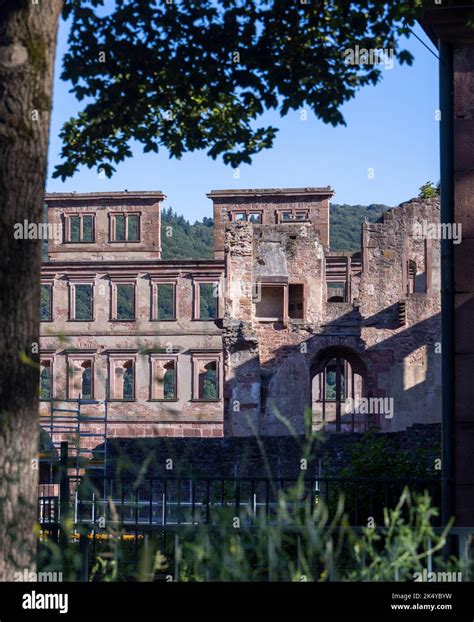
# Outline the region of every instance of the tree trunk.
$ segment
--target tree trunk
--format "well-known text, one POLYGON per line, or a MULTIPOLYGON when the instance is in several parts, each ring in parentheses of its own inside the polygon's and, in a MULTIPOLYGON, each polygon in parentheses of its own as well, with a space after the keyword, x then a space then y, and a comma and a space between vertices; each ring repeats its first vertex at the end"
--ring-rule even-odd
POLYGON ((1 243, 0 266, 0 434, 0 580, 14 580, 16 571, 35 570, 36 542, 34 527, 37 516, 38 393, 39 382, 38 361, 39 326, 40 239, 14 239, 14 225, 25 221, 38 225, 42 219, 52 88, 53 65, 57 25, 63 0, 0 0, 0 171, 0 235, 1 243))

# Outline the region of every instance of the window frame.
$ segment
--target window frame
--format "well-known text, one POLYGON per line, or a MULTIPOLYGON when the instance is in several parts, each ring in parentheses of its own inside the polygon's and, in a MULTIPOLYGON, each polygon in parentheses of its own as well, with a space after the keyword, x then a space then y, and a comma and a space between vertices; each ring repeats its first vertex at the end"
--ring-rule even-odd
POLYGON ((66 369, 66 391, 67 399, 77 400, 77 396, 72 396, 71 393, 74 385, 73 380, 73 375, 70 374, 70 369, 74 370, 74 364, 78 362, 82 363, 86 362, 90 362, 91 372, 91 397, 87 398, 82 398, 82 385, 81 388, 81 400, 85 399, 88 400, 94 400, 96 387, 95 376, 95 353, 78 353, 76 354, 67 354, 66 369))
POLYGON ((138 211, 117 211, 108 213, 109 221, 109 243, 114 244, 136 244, 142 242, 142 212, 138 211), (128 216, 138 216, 138 238, 135 240, 128 240, 128 216), (125 240, 116 240, 116 216, 123 216, 125 220, 125 240))
POLYGON ((221 295, 223 286, 222 277, 195 277, 193 280, 193 321, 214 322, 221 318, 222 310, 221 295), (216 298, 216 318, 200 318, 200 298, 201 300, 200 288, 201 284, 208 284, 217 285, 218 289, 218 295, 216 298))
POLYGON ((177 319, 177 280, 175 279, 158 278, 150 280, 151 294, 151 309, 150 320, 154 322, 175 322, 177 319), (172 301, 173 299, 173 318, 161 319, 158 317, 159 303, 158 290, 160 285, 171 285, 173 288, 172 301))
POLYGON ((302 208, 280 208, 275 210, 276 220, 276 224, 301 223, 305 223, 310 222, 310 209, 302 208), (304 213, 306 218, 298 219, 296 214, 301 214, 304 213), (283 219, 283 214, 287 214, 285 213, 290 213, 290 219, 283 219))
POLYGON ((41 319, 41 292, 40 295, 40 322, 54 322, 54 280, 41 280, 41 287, 49 287, 50 291, 50 319, 41 319))
POLYGON ((287 307, 287 316, 289 321, 302 322, 306 320, 307 312, 306 314, 307 308, 307 286, 305 282, 288 282, 287 307), (293 286, 302 286, 302 318, 297 318, 291 317, 290 312, 290 288, 293 286))
POLYGON ((137 281, 135 277, 122 280, 110 280, 111 289, 110 312, 110 322, 137 322, 137 281), (118 298, 118 293, 117 286, 119 285, 129 285, 133 286, 133 318, 129 319, 121 319, 117 318, 118 306, 117 308, 118 298))
POLYGON ((254 308, 253 316, 257 322, 282 322, 285 326, 288 322, 289 291, 288 283, 280 283, 263 281, 258 283, 261 289, 261 296, 263 296, 263 290, 266 288, 279 288, 283 289, 283 295, 282 306, 283 312, 281 317, 267 316, 257 316, 257 306, 258 302, 253 302, 254 308))
POLYGON ((161 402, 170 403, 179 401, 178 392, 178 366, 179 364, 178 355, 170 354, 161 354, 150 353, 149 358, 149 395, 148 402, 161 402), (154 380, 154 369, 155 365, 158 361, 162 361, 165 363, 174 362, 175 378, 175 390, 173 399, 160 398, 154 397, 153 393, 154 385, 153 378, 154 380))
POLYGON ((39 389, 39 402, 50 402, 54 397, 54 385, 55 387, 54 378, 54 361, 55 357, 54 354, 48 354, 40 352, 39 358, 40 372, 40 377, 38 391, 39 389), (43 367, 43 361, 48 362, 50 371, 50 397, 44 399, 41 395, 41 374, 43 367))
POLYGON ((68 244, 77 244, 79 245, 96 244, 96 214, 92 212, 71 213, 73 212, 63 214, 64 222, 64 226, 63 243, 68 244), (92 217, 92 240, 88 241, 83 240, 83 217, 92 217), (79 241, 71 241, 71 217, 79 217, 79 241))
POLYGON ((91 322, 95 321, 95 280, 91 279, 77 279, 69 280, 69 301, 68 322, 91 322), (87 285, 91 287, 92 300, 91 301, 91 319, 78 319, 75 317, 76 313, 76 285, 87 285))
POLYGON ((229 212, 231 222, 249 222, 252 224, 263 224, 263 215, 264 211, 256 209, 236 209, 229 212), (260 219, 258 223, 254 223, 250 221, 250 215, 259 215, 260 219), (236 216, 240 214, 244 214, 244 218, 238 219, 236 216))
POLYGON ((222 353, 192 352, 192 402, 209 403, 217 403, 222 401, 223 391, 222 353), (216 362, 217 395, 217 398, 211 399, 199 398, 199 379, 198 375, 200 367, 204 361, 206 365, 211 362, 216 362))
POLYGON ((137 353, 122 352, 124 353, 108 353, 108 362, 107 366, 108 370, 108 391, 109 395, 106 398, 108 402, 119 402, 128 403, 137 401, 137 383, 136 385, 137 377, 137 353), (115 392, 115 370, 117 363, 122 363, 124 364, 128 362, 132 362, 133 386, 133 398, 120 398, 112 397, 115 392))

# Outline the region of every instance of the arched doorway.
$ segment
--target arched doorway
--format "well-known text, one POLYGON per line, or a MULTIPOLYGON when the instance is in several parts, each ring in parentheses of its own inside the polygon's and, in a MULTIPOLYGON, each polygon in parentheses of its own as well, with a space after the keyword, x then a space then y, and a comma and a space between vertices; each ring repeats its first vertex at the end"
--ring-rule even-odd
POLYGON ((345 346, 330 346, 320 351, 316 356, 311 366, 311 380, 313 420, 316 427, 333 429, 337 432, 346 431, 359 431, 368 429, 369 421, 365 414, 358 414, 356 406, 362 397, 367 396, 367 368, 360 356, 355 350, 345 346))

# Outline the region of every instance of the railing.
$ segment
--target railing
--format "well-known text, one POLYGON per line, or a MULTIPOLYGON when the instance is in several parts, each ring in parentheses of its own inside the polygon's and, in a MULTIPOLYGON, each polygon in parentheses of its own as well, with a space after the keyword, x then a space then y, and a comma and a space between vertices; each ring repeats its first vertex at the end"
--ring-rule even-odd
MULTIPOLYGON (((92 478, 88 477, 68 478, 68 485, 62 487, 64 491, 74 491, 62 505, 63 512, 67 511, 75 525, 86 525, 93 530, 100 524, 119 524, 125 527, 144 528, 205 524, 217 524, 224 510, 240 515, 247 525, 263 517, 269 525, 276 520, 280 493, 287 492, 287 507, 292 511, 306 503, 312 511, 317 503, 324 501, 330 511, 336 509, 340 495, 344 495, 345 507, 350 523, 355 526, 366 526, 370 518, 377 522, 382 518, 384 507, 395 507, 405 486, 416 492, 428 491, 435 506, 440 504, 440 479, 420 478, 408 480, 376 478, 337 478, 317 477, 305 479, 298 494, 290 494, 297 481, 295 478, 279 478, 272 480, 264 478, 239 478, 197 477, 193 478, 168 476, 147 478, 139 481, 133 478, 92 478)), ((42 526, 60 523, 59 495, 43 494, 39 499, 38 518, 42 526)))

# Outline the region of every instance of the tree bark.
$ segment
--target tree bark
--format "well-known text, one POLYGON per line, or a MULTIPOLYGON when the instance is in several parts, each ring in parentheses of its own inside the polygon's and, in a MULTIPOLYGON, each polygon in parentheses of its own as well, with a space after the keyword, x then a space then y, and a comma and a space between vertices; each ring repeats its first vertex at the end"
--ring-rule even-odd
POLYGON ((34 530, 37 514, 38 394, 39 387, 38 356, 39 333, 40 239, 14 239, 14 225, 26 221, 38 225, 42 220, 52 88, 54 54, 58 21, 63 0, 0 0, 0 148, 0 235, 1 243, 0 266, 0 569, 0 580, 14 580, 16 571, 35 570, 36 540, 34 530))

